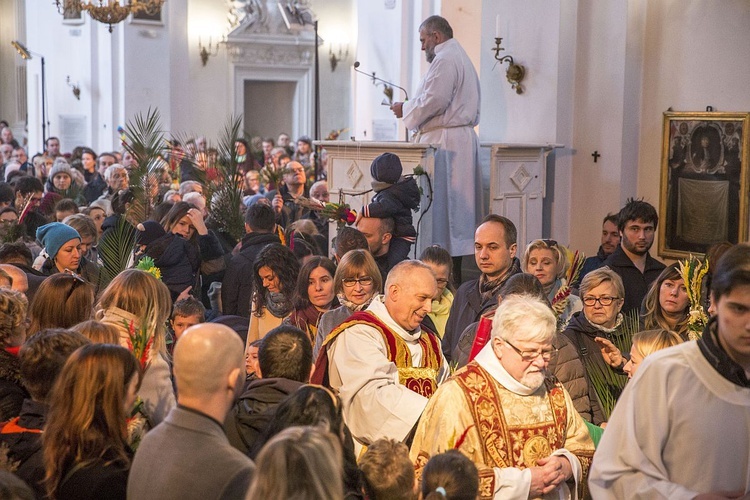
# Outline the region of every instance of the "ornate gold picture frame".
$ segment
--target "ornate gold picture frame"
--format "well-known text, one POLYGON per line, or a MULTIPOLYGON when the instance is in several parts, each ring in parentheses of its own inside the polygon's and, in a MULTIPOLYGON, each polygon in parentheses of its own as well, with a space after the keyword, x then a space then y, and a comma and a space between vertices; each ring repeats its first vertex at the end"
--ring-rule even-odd
POLYGON ((667 258, 684 258, 691 254, 702 255, 714 244, 724 241, 735 243, 746 241, 748 234, 748 172, 750 136, 750 113, 708 112, 664 112, 659 221, 659 256, 667 258))

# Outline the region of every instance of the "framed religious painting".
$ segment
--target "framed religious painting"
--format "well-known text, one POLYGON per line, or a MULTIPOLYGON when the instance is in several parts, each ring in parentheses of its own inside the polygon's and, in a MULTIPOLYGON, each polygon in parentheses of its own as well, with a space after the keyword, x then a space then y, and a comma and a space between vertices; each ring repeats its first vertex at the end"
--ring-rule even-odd
POLYGON ((83 11, 82 10, 79 3, 71 0, 64 0, 62 3, 63 25, 80 25, 84 23, 83 11))
POLYGON ((130 17, 130 24, 142 24, 149 25, 164 26, 163 11, 163 6, 159 5, 154 11, 144 10, 138 10, 132 13, 130 17))
POLYGON ((664 116, 659 221, 659 255, 666 258, 684 258, 691 254, 701 256, 714 244, 727 241, 731 243, 746 241, 748 234, 748 180, 750 133, 750 113, 700 112, 665 112, 664 116))

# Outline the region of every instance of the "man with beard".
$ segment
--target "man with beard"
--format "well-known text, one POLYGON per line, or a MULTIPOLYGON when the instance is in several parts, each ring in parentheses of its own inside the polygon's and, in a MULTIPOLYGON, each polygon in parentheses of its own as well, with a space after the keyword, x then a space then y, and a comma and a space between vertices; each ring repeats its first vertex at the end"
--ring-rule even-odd
POLYGON ((430 16, 419 27, 419 39, 427 61, 430 65, 414 97, 404 102, 394 102, 391 109, 397 118, 403 118, 404 125, 415 133, 414 142, 425 144, 436 144, 440 146, 435 155, 435 203, 432 209, 433 229, 432 242, 446 248, 454 258, 454 275, 460 280, 460 256, 471 254, 473 245, 472 228, 476 227, 483 210, 478 138, 474 130, 480 119, 480 86, 476 70, 460 43, 453 38, 453 31, 447 20, 439 16, 430 16))
POLYGON ((603 221, 600 246, 596 255, 586 258, 578 278, 577 283, 581 281, 587 273, 603 266, 605 261, 616 249, 619 245, 620 241, 620 237, 617 225, 618 221, 618 214, 608 214, 603 221))
POLYGON ((621 277, 624 285, 625 293, 622 313, 626 315, 634 310, 639 311, 643 300, 650 286, 666 266, 661 262, 651 257, 649 251, 653 243, 656 229, 658 224, 658 216, 654 206, 644 201, 630 198, 618 214, 618 228, 620 235, 620 246, 605 260, 604 265, 611 269, 621 277))
POLYGON ((527 499, 549 495, 555 498, 577 498, 576 490, 585 478, 595 449, 583 420, 576 411, 569 394, 557 380, 544 376, 549 362, 557 354, 552 342, 556 333, 556 318, 550 307, 538 298, 526 295, 513 295, 504 299, 495 313, 490 341, 471 362, 440 387, 428 404, 419 422, 410 453, 418 469, 424 467, 430 457, 451 449, 457 449, 473 461, 479 470, 480 479, 479 498, 527 499))

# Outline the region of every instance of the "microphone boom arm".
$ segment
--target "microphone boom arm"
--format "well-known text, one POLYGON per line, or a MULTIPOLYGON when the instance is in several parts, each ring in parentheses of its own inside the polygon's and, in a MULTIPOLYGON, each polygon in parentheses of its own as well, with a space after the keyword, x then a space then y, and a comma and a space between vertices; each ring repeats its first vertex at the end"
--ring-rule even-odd
POLYGON ((404 88, 393 83, 380 78, 376 76, 375 72, 367 73, 359 69, 360 64, 358 61, 354 63, 354 68, 355 72, 357 72, 366 76, 372 80, 374 85, 376 81, 382 83, 388 86, 398 88, 403 92, 405 96, 405 100, 408 100, 408 92, 404 88))

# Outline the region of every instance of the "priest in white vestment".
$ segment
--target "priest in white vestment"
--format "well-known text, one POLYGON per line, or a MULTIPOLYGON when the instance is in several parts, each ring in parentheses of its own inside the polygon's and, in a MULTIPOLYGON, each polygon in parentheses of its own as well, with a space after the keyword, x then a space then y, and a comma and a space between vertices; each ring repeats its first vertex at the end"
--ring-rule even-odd
POLYGON ((415 142, 440 146, 436 154, 434 175, 433 238, 432 242, 446 248, 452 256, 472 255, 473 251, 473 233, 483 215, 483 197, 478 139, 473 127, 479 123, 480 97, 480 85, 478 76, 470 60, 458 41, 454 40, 452 29, 447 21, 439 16, 431 16, 423 22, 419 29, 420 41, 430 66, 413 98, 404 102, 395 102, 391 108, 398 118, 403 118, 405 126, 414 132, 415 142))
POLYGON ((595 455, 589 485, 594 499, 709 499, 750 498, 750 246, 743 244, 729 249, 720 260, 712 278, 712 301, 717 315, 709 323, 700 339, 660 351, 647 357, 619 399, 595 455))
POLYGON ((357 450, 381 438, 403 440, 409 435, 438 383, 447 376, 449 370, 441 351, 439 338, 419 325, 431 309, 432 299, 437 289, 436 279, 429 267, 419 261, 407 260, 396 265, 389 274, 385 286, 385 295, 374 298, 367 310, 356 313, 330 333, 323 344, 312 380, 322 384, 327 377, 329 385, 338 392, 342 402, 344 419, 353 436, 357 450), (327 356, 326 377, 321 371, 321 356, 327 356))
POLYGON ((556 319, 550 307, 534 297, 521 295, 504 298, 497 310, 493 321, 492 338, 476 358, 441 386, 428 404, 418 426, 410 453, 419 472, 431 456, 456 448, 477 464, 480 475, 479 499, 576 498, 577 489, 585 478, 595 448, 584 421, 576 411, 568 393, 558 381, 546 377, 546 367, 555 353, 551 342, 556 332, 556 319))

